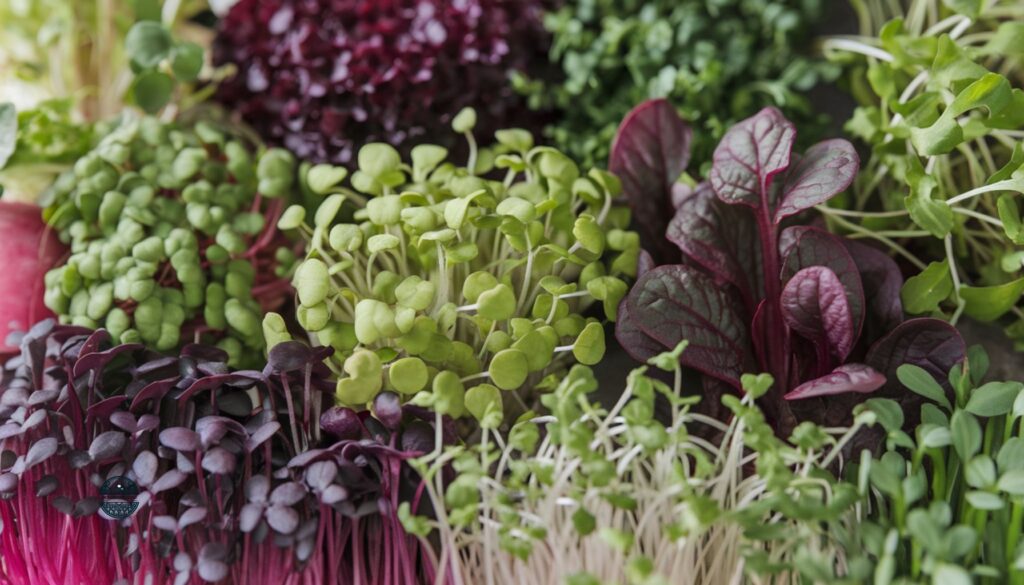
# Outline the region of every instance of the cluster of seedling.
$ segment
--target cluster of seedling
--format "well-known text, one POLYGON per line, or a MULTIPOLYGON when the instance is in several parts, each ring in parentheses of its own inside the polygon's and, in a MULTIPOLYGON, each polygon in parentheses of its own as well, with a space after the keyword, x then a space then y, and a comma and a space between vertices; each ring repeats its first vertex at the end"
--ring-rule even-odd
POLYGON ((287 282, 272 274, 275 263, 289 261, 289 250, 270 250, 278 238, 274 223, 294 182, 294 159, 287 151, 270 150, 257 157, 239 141, 204 123, 186 129, 151 118, 126 120, 111 131, 54 184, 54 201, 46 217, 72 249, 68 260, 46 276, 46 304, 66 323, 108 330, 115 340, 125 343, 141 342, 163 352, 174 348, 184 341, 201 338, 216 342, 238 364, 247 350, 262 350, 264 343, 260 328, 262 305, 287 289, 287 282))
MULTIPOLYGON (((471 133, 476 114, 465 109, 452 125, 470 141, 469 165, 461 168, 446 160, 446 149, 424 144, 411 150, 411 163, 403 162, 394 147, 370 143, 358 152, 358 169, 345 187, 346 170, 324 164, 310 168, 305 178, 311 191, 324 196, 310 223, 303 207, 293 206, 284 213, 278 225, 283 230, 299 230, 308 240, 308 255, 295 272, 299 324, 336 351, 331 364, 339 377, 336 396, 341 404, 365 406, 383 389, 396 391, 414 404, 431 407, 436 413, 458 417, 468 413, 492 429, 503 419, 501 391, 532 387, 570 352, 579 363, 595 364, 604 354, 604 333, 598 317, 615 320, 616 306, 628 288, 622 278, 635 276, 639 247, 638 236, 626 230, 629 211, 612 204, 621 187, 613 176, 595 169, 584 176, 571 160, 556 150, 534 146, 532 136, 524 130, 498 131, 495 146, 478 150, 471 133), (594 302, 603 302, 603 314, 583 315, 594 302)), ((270 313, 263 324, 270 346, 289 338, 282 317, 270 313)))

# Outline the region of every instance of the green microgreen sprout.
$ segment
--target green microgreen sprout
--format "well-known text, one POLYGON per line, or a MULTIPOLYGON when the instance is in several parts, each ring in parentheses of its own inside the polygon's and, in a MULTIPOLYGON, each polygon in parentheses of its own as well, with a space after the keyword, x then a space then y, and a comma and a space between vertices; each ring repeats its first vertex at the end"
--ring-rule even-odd
MULTIPOLYGON (((849 533, 858 488, 835 478, 830 469, 852 437, 875 419, 863 413, 850 429, 825 429, 806 422, 787 439, 779 439, 754 403, 774 382, 769 374, 743 376, 744 397, 726 395, 720 402, 733 415, 727 424, 700 411, 697 397, 683 397, 680 358, 684 343, 650 360, 650 365, 675 376, 672 386, 647 375, 647 366, 631 372, 623 394, 610 409, 593 400, 598 383, 589 367, 576 365, 564 376, 547 380, 550 391, 541 398, 545 414, 529 411, 518 417, 505 432, 493 432, 493 426, 482 424, 478 443, 452 445, 411 462, 421 475, 434 517, 416 516, 414 504, 404 504, 399 516, 408 531, 440 542, 436 567, 464 583, 721 583, 778 578, 782 582, 840 582, 840 578, 867 579, 871 566, 849 565, 838 535, 849 533), (655 401, 667 402, 670 416, 656 416, 655 401)), ((487 407, 500 403, 500 389, 483 384, 466 393, 466 407, 484 421, 487 407)))
MULTIPOLYGON (((46 275, 45 303, 65 323, 92 328, 105 327, 118 343, 144 343, 160 351, 168 351, 187 341, 214 341, 229 354, 232 366, 246 362, 246 356, 262 357, 266 338, 277 342, 287 340, 287 330, 280 317, 260 325, 264 307, 280 305, 290 287, 286 277, 296 259, 275 227, 295 179, 294 158, 284 150, 270 149, 257 155, 230 134, 205 122, 183 128, 147 117, 126 119, 114 127, 66 173, 55 182, 45 217, 72 249, 66 262, 46 275)), ((304 271, 314 270, 305 262, 304 271)), ((307 286, 302 295, 312 294, 307 286)))
MULTIPOLYGON (((453 119, 452 127, 469 141, 469 163, 462 168, 447 159, 447 149, 432 145, 417 145, 406 163, 389 144, 368 144, 359 150, 355 172, 328 165, 310 166, 304 178, 308 188, 322 198, 311 222, 304 208, 295 205, 284 212, 277 227, 301 234, 308 242, 308 252, 295 271, 294 285, 298 293, 298 322, 321 343, 337 350, 329 364, 340 377, 337 400, 352 407, 363 407, 382 389, 396 391, 412 402, 451 416, 470 415, 483 427, 494 428, 504 420, 506 403, 524 409, 519 397, 509 398, 506 391, 526 390, 573 359, 593 365, 605 351, 602 319, 615 320, 617 304, 627 291, 626 280, 635 277, 640 240, 628 229, 629 211, 612 203, 621 190, 617 178, 596 169, 584 175, 571 159, 548 147, 536 147, 529 132, 514 129, 496 132, 497 144, 480 148, 472 137, 477 114, 468 108, 453 119), (380 359, 353 375, 350 360, 370 353, 380 359)), ((279 316, 268 316, 268 342, 279 340, 279 316)))

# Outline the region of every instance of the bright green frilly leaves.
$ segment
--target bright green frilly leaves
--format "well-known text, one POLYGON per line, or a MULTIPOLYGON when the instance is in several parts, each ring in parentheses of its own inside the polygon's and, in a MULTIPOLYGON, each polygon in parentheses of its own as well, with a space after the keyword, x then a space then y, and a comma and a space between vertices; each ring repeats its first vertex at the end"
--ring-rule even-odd
MULTIPOLYGON (((302 233, 309 241, 309 252, 295 272, 299 324, 337 351, 330 361, 339 374, 338 399, 349 406, 366 406, 380 389, 394 390, 412 402, 451 416, 472 415, 482 426, 497 427, 504 418, 502 391, 528 389, 572 360, 593 364, 604 354, 604 331, 597 317, 614 320, 617 307, 635 273, 640 244, 635 234, 628 231, 629 211, 612 204, 620 186, 615 178, 599 170, 584 173, 567 157, 548 147, 535 147, 531 135, 521 129, 497 132, 497 144, 482 149, 470 142, 471 171, 448 160, 445 148, 425 144, 413 148, 410 161, 403 161, 396 150, 384 144, 368 144, 358 152, 358 167, 350 174, 325 164, 308 168, 304 178, 309 191, 323 197, 316 213, 296 206, 284 212, 278 227, 302 233)), ((476 123, 475 113, 462 113, 456 123, 458 132, 468 133, 476 123)), ((273 327, 267 338, 280 338, 273 327)))

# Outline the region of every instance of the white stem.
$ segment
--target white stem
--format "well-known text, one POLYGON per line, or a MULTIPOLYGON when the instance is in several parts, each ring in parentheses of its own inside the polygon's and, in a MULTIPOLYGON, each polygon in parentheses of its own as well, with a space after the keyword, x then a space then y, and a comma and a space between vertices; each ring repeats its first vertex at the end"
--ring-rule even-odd
POLYGON ((1018 179, 1009 179, 976 188, 956 196, 946 201, 951 206, 979 195, 990 192, 1011 190, 1020 192, 1024 192, 1024 180, 1018 179))

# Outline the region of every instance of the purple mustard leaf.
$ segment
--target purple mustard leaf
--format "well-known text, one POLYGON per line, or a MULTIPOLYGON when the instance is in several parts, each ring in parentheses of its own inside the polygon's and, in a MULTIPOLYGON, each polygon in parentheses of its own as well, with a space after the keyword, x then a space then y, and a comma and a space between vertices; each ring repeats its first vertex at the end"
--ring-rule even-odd
POLYGON ((681 201, 668 227, 666 237, 680 248, 685 257, 706 271, 735 286, 742 296, 748 309, 752 311, 764 295, 761 248, 754 216, 749 210, 740 206, 723 204, 715 195, 710 185, 706 182, 699 185, 681 201))
POLYGON ((783 318, 791 329, 813 343, 818 349, 817 371, 828 371, 835 364, 840 364, 847 358, 856 340, 851 310, 842 284, 834 272, 824 266, 814 266, 800 270, 790 279, 783 290, 780 300, 783 318))
POLYGON ((613 143, 609 163, 609 170, 621 179, 624 195, 633 211, 644 248, 660 263, 679 258, 665 238, 666 228, 674 210, 672 199, 676 184, 689 162, 692 131, 666 99, 656 99, 644 102, 632 110, 622 122, 613 143))
POLYGON ((900 293, 903 283, 903 277, 895 261, 885 253, 869 245, 845 238, 839 238, 856 264, 861 277, 866 306, 865 321, 861 337, 867 343, 872 343, 884 334, 898 326, 903 320, 903 311, 900 293))
MULTIPOLYGON (((644 363, 651 358, 665 351, 665 346, 642 330, 637 322, 630 313, 627 295, 620 303, 617 312, 615 335, 620 346, 632 357, 636 360, 644 363)), ((433 439, 429 437, 429 441, 432 446, 433 439)))
POLYGON ((888 381, 884 389, 888 392, 904 393, 896 375, 896 370, 900 365, 909 364, 917 365, 925 370, 944 386, 948 387, 947 375, 954 365, 963 360, 966 354, 966 347, 963 339, 955 328, 946 322, 930 318, 918 318, 905 321, 870 347, 865 362, 886 376, 888 381))
POLYGON ((858 340, 863 325, 865 310, 864 292, 857 264, 843 245, 840 238, 820 229, 806 226, 795 226, 784 230, 785 239, 792 241, 783 260, 781 272, 781 281, 785 284, 800 270, 814 266, 827 267, 837 276, 845 291, 852 318, 854 343, 858 340))
POLYGON ((716 195, 724 202, 730 204, 742 204, 759 210, 759 214, 771 219, 773 202, 768 200, 772 179, 790 165, 791 152, 796 135, 796 128, 775 107, 766 107, 755 115, 736 124, 726 132, 713 155, 713 164, 709 178, 716 195))
POLYGON ((797 400, 822 396, 829 396, 851 392, 865 394, 876 391, 886 383, 886 377, 869 366, 857 363, 849 363, 838 367, 828 374, 818 378, 805 382, 785 395, 785 400, 797 400))
POLYGON ((859 169, 859 158, 854 148, 848 141, 840 139, 822 141, 808 149, 786 174, 786 179, 774 216, 774 223, 778 224, 785 218, 825 202, 849 187, 859 169))
POLYGON ((739 302, 697 269, 681 266, 661 266, 645 274, 633 288, 627 297, 628 307, 626 314, 630 322, 669 351, 685 338, 690 345, 681 357, 681 363, 737 387, 749 354, 747 330, 737 310, 739 302))

